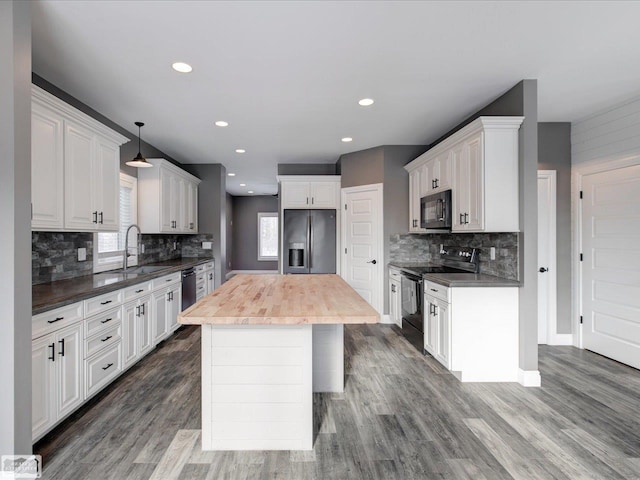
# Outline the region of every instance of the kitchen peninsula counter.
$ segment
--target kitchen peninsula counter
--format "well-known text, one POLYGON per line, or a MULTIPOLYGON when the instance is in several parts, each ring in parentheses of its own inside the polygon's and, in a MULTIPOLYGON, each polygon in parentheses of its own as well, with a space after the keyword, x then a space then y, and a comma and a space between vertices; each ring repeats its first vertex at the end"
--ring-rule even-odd
POLYGON ((313 446, 313 392, 344 392, 344 348, 343 325, 357 323, 377 323, 380 316, 353 288, 337 275, 237 275, 179 316, 179 323, 202 325, 202 450, 311 450, 313 446))

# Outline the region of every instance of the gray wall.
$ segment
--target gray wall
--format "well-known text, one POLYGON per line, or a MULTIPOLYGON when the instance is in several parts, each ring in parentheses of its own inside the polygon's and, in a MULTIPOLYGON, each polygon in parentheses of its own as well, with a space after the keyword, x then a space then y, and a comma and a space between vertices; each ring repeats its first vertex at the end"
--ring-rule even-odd
POLYGON ((257 214, 261 212, 278 212, 278 198, 271 196, 238 196, 234 198, 233 215, 233 259, 232 264, 234 270, 278 270, 278 261, 258 261, 258 237, 257 214))
POLYGON ((198 214, 199 232, 213 234, 213 255, 215 259, 215 287, 220 286, 225 280, 228 269, 226 255, 227 249, 226 245, 227 237, 226 203, 227 199, 226 188, 226 168, 221 164, 191 164, 182 166, 189 172, 201 179, 198 191, 198 214))
POLYGON ((557 305, 557 333, 571 333, 571 203, 571 123, 538 123, 538 170, 556 170, 557 174, 556 197, 556 211, 557 305))
POLYGON ((277 169, 279 175, 336 175, 336 164, 278 164, 277 169))
POLYGON ((381 183, 384 183, 384 147, 380 146, 372 148, 342 155, 338 161, 340 166, 341 176, 341 188, 381 183))
POLYGON ((0 389, 0 451, 4 454, 31 454, 31 301, 30 208, 31 186, 31 27, 30 2, 0 2, 0 102, 0 204, 0 223, 3 227, 0 231, 0 267, 2 271, 0 294, 0 389))
MULTIPOLYGON (((133 134, 129 131, 88 106, 38 75, 34 72, 32 75, 32 82, 48 92, 100 122, 130 139, 130 141, 122 145, 120 149, 120 170, 130 176, 137 177, 137 169, 124 164, 135 157, 138 152, 138 146, 137 133, 133 134)), ((142 155, 146 158, 164 158, 177 165, 182 166, 179 162, 143 140, 141 144, 142 155)), ((144 122, 145 118, 133 118, 127 127, 132 131, 137 132, 137 128, 134 124, 135 120, 144 122)), ((141 136, 144 140, 146 126, 141 128, 141 136)))

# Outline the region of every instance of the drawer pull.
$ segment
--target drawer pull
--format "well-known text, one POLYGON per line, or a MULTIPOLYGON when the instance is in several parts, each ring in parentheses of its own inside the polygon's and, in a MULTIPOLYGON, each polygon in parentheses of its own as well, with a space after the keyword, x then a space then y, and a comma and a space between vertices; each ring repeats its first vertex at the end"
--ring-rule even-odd
POLYGON ((199 290, 203 290, 204 288, 205 287, 200 287, 199 290))
POLYGON ((135 291, 137 292, 135 293, 140 293, 144 291, 144 289, 140 289, 135 291))
POLYGON ((112 318, 108 318, 106 319, 101 321, 100 323, 104 324, 112 320, 112 318))
POLYGON ((111 301, 113 300, 108 300, 104 302, 99 303, 102 305, 105 305, 113 302, 111 301))
POLYGON ((170 282, 174 279, 169 278, 169 279, 164 280, 167 282, 170 282))
POLYGON ((430 290, 434 292, 438 292, 438 290, 436 289, 431 288, 430 290))
POLYGON ((106 370, 110 368, 110 367, 114 365, 113 363, 109 363, 106 367, 102 367, 103 370, 106 370))
POLYGON ((51 320, 46 321, 50 324, 57 322, 64 319, 64 317, 58 317, 52 320, 51 320))
POLYGON ((105 338, 100 340, 102 341, 100 342, 105 342, 112 338, 112 336, 110 335, 105 338))

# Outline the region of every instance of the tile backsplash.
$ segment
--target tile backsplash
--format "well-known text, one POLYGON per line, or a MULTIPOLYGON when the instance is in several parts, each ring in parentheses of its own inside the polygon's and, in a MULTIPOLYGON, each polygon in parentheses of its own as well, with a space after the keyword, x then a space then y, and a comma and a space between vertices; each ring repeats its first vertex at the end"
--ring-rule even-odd
POLYGON ((440 234, 395 234, 390 236, 390 253, 389 262, 438 262, 440 245, 458 247, 470 247, 479 249, 480 272, 514 280, 518 280, 518 233, 471 233, 449 234, 444 233, 440 234), (490 260, 490 247, 496 247, 496 260, 490 260))
MULTIPOLYGON (((93 274, 93 233, 73 232, 32 232, 32 285, 81 276, 93 274), (86 261, 77 261, 77 248, 86 248, 86 261)), ((213 242, 213 234, 180 235, 174 234, 142 234, 142 241, 145 247, 145 253, 140 255, 139 265, 170 260, 182 257, 212 258, 212 250, 202 250, 202 241, 213 242)))

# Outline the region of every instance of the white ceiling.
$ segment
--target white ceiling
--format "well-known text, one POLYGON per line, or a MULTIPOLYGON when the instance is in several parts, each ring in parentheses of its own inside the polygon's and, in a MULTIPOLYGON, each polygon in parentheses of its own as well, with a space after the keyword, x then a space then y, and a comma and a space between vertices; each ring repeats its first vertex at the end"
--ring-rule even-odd
POLYGON ((33 4, 33 71, 136 134, 135 121, 144 121, 143 138, 182 163, 221 163, 237 175, 226 182, 231 194, 275 193, 277 163, 334 163, 341 154, 385 144, 427 144, 524 78, 538 79, 539 121, 573 121, 640 93, 640 2, 361 2, 261 1, 256 2, 116 1, 40 1, 33 4), (178 74, 170 68, 175 60, 192 64, 192 74, 178 74), (356 103, 362 97, 375 98, 375 104, 365 109, 356 103), (230 127, 214 127, 215 120, 228 120, 230 127), (345 144, 339 139, 353 136, 353 143, 345 144), (234 154, 236 148, 246 148, 246 154, 234 154))

